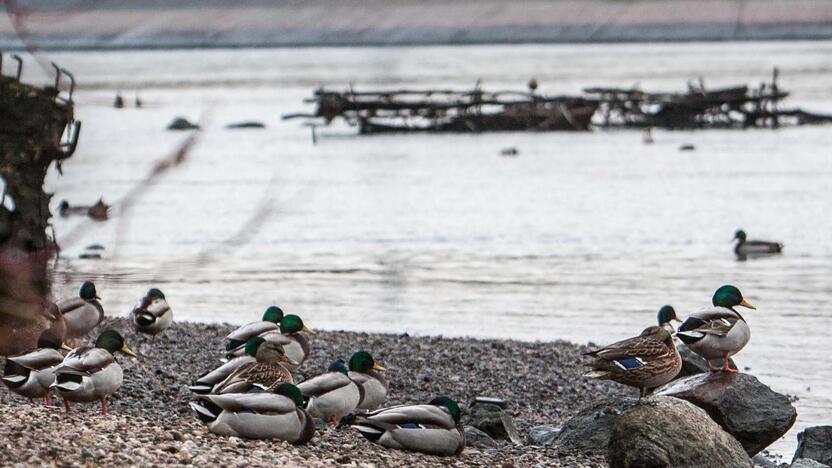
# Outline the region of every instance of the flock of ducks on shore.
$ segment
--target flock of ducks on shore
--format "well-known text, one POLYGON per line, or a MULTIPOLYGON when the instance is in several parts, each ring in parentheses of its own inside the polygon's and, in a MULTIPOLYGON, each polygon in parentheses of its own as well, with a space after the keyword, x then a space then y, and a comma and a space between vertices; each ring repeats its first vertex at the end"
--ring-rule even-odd
MULTIPOLYGON (((264 312, 262 320, 244 325, 228 335, 225 341, 226 362, 197 378, 189 388, 197 397, 190 405, 197 417, 215 434, 256 439, 279 439, 295 444, 304 444, 312 438, 316 428, 313 418, 342 426, 351 426, 369 440, 385 447, 442 455, 458 454, 465 446, 460 409, 454 400, 442 395, 425 404, 402 405, 380 408, 386 402, 389 385, 382 373, 386 370, 367 351, 359 350, 346 362, 340 359, 333 362, 325 372, 296 384, 293 374, 308 358, 310 351, 309 337, 314 334, 297 315, 285 315, 279 307, 271 306, 264 312)), ((52 306, 61 318, 60 324, 41 333, 37 349, 20 355, 7 357, 3 382, 12 392, 31 399, 42 399, 49 406, 53 390, 61 397, 66 411, 71 411, 70 403, 100 403, 102 414, 107 414, 107 399, 122 386, 124 372, 115 358, 116 352, 137 357, 117 331, 108 329, 100 333, 93 346, 70 347, 65 344, 85 338, 105 317, 93 282, 82 284, 78 297, 59 301, 52 306), (66 349, 70 352, 63 357, 59 349, 66 349)), ((130 312, 130 321, 137 332, 155 335, 163 332, 173 321, 173 313, 162 291, 153 287, 130 312)))
MULTIPOLYGON (((198 377, 189 388, 197 397, 190 405, 196 415, 212 433, 255 439, 279 439, 295 444, 307 443, 315 433, 313 418, 357 429, 366 439, 386 447, 440 455, 460 453, 465 443, 458 404, 443 395, 425 404, 401 405, 379 409, 386 402, 389 385, 382 373, 386 370, 367 351, 359 350, 347 361, 335 360, 325 372, 296 384, 293 374, 309 358, 312 332, 298 315, 286 314, 276 305, 266 309, 261 320, 240 327, 225 337, 226 362, 198 377)), ((107 414, 107 400, 122 384, 123 372, 115 357, 116 352, 136 357, 117 330, 103 330, 92 346, 68 347, 87 336, 105 317, 94 283, 84 282, 78 296, 45 306, 53 324, 40 334, 36 350, 7 358, 3 381, 13 393, 51 405, 51 392, 57 392, 68 412, 72 403, 100 402, 102 414, 107 414), (64 357, 59 350, 70 350, 64 357)), ((658 325, 648 327, 639 335, 587 353, 593 359, 586 377, 606 379, 640 389, 640 398, 676 377, 683 366, 675 338, 706 360, 711 372, 738 372, 729 367, 728 358, 741 350, 750 340, 750 328, 736 307, 754 308, 736 287, 726 284, 715 291, 710 307, 694 312, 674 331, 671 322, 679 320, 673 307, 663 306, 658 313, 658 325), (722 358, 722 367, 713 367, 710 361, 722 358)), ((135 331, 153 335, 161 333, 173 323, 173 313, 161 290, 153 288, 138 302, 129 315, 135 331)), ((783 244, 761 241, 748 241, 743 230, 736 231, 736 255, 781 253, 783 244)))

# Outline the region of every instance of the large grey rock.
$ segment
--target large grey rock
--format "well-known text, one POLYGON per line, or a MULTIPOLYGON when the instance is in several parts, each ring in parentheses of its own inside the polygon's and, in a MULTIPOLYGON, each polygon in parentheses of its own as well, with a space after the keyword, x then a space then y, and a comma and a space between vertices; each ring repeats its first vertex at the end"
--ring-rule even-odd
POLYGON ((480 448, 491 448, 497 446, 496 442, 489 435, 473 426, 466 425, 464 427, 464 431, 466 446, 480 448))
POLYGON ((527 437, 527 441, 530 445, 541 446, 545 446, 551 444, 559 434, 559 430, 553 426, 547 425, 541 425, 530 428, 527 437))
POLYGON ((752 462, 740 443, 718 425, 701 409, 683 400, 669 397, 652 397, 642 401, 617 417, 610 435, 607 457, 611 468, 673 468, 685 466, 692 467, 753 467, 752 462))
POLYGON ((804 430, 798 434, 798 446, 793 460, 804 459, 811 459, 827 465, 832 465, 832 426, 815 426, 804 430))
POLYGON ((463 420, 464 424, 472 426, 484 432, 495 439, 508 439, 517 444, 522 442, 513 421, 513 418, 497 404, 481 403, 476 403, 470 407, 468 413, 463 420))
POLYGON ((583 409, 576 415, 565 423, 551 443, 565 451, 606 452, 612 428, 618 417, 625 411, 638 404, 638 400, 605 399, 588 408, 583 409))
MULTIPOLYGON (((682 362, 682 368, 675 379, 677 379, 688 376, 706 373, 710 372, 707 366, 707 361, 702 357, 692 351, 683 343, 679 343, 677 346, 682 362)), ((720 358, 712 361, 712 365, 716 367, 721 367, 724 361, 720 358)), ((732 358, 729 358, 729 368, 738 369, 732 358)))
POLYGON ((750 374, 716 372, 688 377, 670 383, 657 391, 656 395, 671 396, 686 400, 705 410, 709 416, 725 430, 741 442, 747 453, 751 456, 759 452, 784 435, 795 422, 797 414, 788 397, 773 391, 750 374))
POLYGON ((817 461, 811 459, 805 458, 800 458, 792 463, 789 468, 830 468, 829 465, 821 463, 817 461))

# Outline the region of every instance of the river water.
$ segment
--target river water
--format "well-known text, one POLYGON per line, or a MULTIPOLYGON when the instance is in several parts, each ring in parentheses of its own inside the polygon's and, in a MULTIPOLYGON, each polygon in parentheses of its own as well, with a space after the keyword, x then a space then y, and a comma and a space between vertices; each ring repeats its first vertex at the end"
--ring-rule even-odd
MULTIPOLYGON (((758 43, 266 49, 52 53, 47 56, 75 73, 77 115, 84 123, 78 152, 64 164, 64 177, 51 172, 47 187, 73 204, 120 200, 187 136, 163 130, 175 115, 201 121, 205 131, 182 164, 144 185, 131 205, 104 224, 57 218, 55 226, 60 239, 77 230, 57 266, 57 293, 73 295, 82 279, 95 278, 108 314, 123 315, 150 285, 164 289, 179 320, 241 323, 253 320, 272 302, 301 315, 312 328, 602 343, 631 336, 653 323, 658 307, 669 302, 682 314, 709 304, 713 291, 724 283, 736 284, 759 310, 746 313, 754 338, 735 360, 776 390, 798 396, 799 422, 774 449, 791 456, 797 428, 832 422, 832 368, 828 364, 832 262, 830 201, 832 197, 832 126, 743 131, 655 132, 656 144, 643 145, 638 131, 596 131, 589 133, 516 133, 473 135, 391 135, 360 137, 343 124, 321 129, 317 146, 299 121, 280 121, 283 113, 312 110, 301 101, 319 84, 343 90, 350 82, 357 87, 470 88, 480 78, 485 89, 522 89, 530 77, 536 77, 544 94, 577 93, 584 86, 641 86, 647 90, 683 90, 687 81, 702 76, 709 87, 768 81, 773 65, 780 68, 780 87, 792 92, 789 104, 832 113, 832 42, 758 43), (785 242, 784 255, 744 262, 734 260, 730 238, 740 226, 750 235, 785 242), (92 242, 106 246, 103 260, 80 260, 77 256, 92 242), (225 124, 247 120, 264 121, 266 130, 225 130, 225 124), (118 110, 110 105, 117 90, 125 96, 129 108, 118 110), (499 156, 500 149, 514 146, 521 154, 513 159, 499 156), (136 92, 145 103, 142 109, 130 108, 136 92), (695 152, 677 151, 684 142, 696 145, 695 152)), ((24 80, 46 80, 29 67, 24 80)))

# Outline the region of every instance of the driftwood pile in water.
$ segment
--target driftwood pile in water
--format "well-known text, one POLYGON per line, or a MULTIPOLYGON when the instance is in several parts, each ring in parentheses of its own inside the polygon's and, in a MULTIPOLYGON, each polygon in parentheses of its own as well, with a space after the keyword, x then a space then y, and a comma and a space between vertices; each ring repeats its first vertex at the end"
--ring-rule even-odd
POLYGON ((783 125, 798 125, 832 122, 832 116, 816 114, 797 109, 783 109, 779 102, 789 95, 777 86, 778 72, 775 68, 771 82, 754 89, 744 86, 708 90, 701 79, 682 93, 649 93, 639 89, 587 88, 583 96, 564 96, 546 97, 536 93, 537 83, 530 80, 528 92, 509 91, 487 92, 476 86, 472 91, 432 90, 354 91, 335 92, 319 89, 305 102, 317 104, 314 114, 288 114, 283 119, 296 118, 314 119, 311 125, 328 124, 340 117, 363 133, 416 131, 447 132, 523 131, 589 130, 591 125, 601 127, 687 129, 728 128, 777 128, 783 125))
POLYGON ((590 121, 597 107, 597 102, 577 97, 545 97, 535 93, 536 84, 531 81, 529 92, 506 91, 486 92, 476 87, 470 91, 438 90, 406 90, 358 92, 351 90, 344 92, 334 92, 318 89, 313 97, 305 102, 317 103, 315 114, 289 114, 283 118, 308 118, 321 119, 327 124, 338 117, 357 127, 362 134, 385 132, 416 131, 473 133, 491 131, 513 131, 524 130, 537 131, 570 130, 584 131, 589 129, 590 121))
POLYGON ((595 124, 600 127, 645 128, 652 127, 671 129, 746 128, 754 127, 777 128, 783 125, 797 125, 832 122, 832 116, 815 114, 797 109, 782 109, 779 102, 788 96, 788 92, 781 91, 777 84, 778 71, 775 67, 770 84, 763 83, 756 89, 740 86, 710 90, 706 88, 702 79, 696 84, 689 83, 687 93, 648 93, 638 89, 588 88, 584 90, 590 98, 598 102, 600 118, 595 124))

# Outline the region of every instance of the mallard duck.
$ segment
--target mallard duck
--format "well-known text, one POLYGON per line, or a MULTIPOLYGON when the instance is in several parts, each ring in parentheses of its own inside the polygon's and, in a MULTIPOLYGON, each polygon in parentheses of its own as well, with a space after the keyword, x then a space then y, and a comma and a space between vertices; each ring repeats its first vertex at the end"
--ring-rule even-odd
POLYGON ((585 377, 612 380, 622 384, 638 388, 640 392, 640 399, 646 395, 648 389, 656 388, 672 380, 679 372, 682 366, 681 358, 673 341, 673 336, 665 328, 658 326, 652 326, 645 329, 639 336, 620 341, 602 348, 584 354, 595 358, 591 364, 592 370, 585 374, 585 377))
POLYGON ((745 300, 739 289, 731 285, 725 285, 717 289, 712 298, 712 308, 707 308, 693 313, 679 327, 677 337, 694 352, 706 359, 708 368, 712 371, 738 372, 729 366, 729 358, 741 350, 750 340, 750 329, 744 318, 733 308, 739 305, 753 310, 756 308, 745 300), (719 358, 723 359, 723 368, 716 368, 712 366, 710 361, 719 358))
POLYGON ((348 377, 348 370, 343 360, 337 360, 330 365, 327 372, 314 377, 300 383, 298 387, 304 395, 309 400, 307 408, 311 415, 335 425, 339 419, 353 411, 361 401, 363 396, 363 388, 348 377))
POLYGON ((281 383, 295 383, 291 373, 282 364, 288 361, 282 345, 267 341, 261 337, 255 336, 247 341, 245 348, 247 354, 256 358, 256 362, 245 363, 232 372, 226 379, 214 386, 212 393, 220 394, 229 393, 245 393, 256 387, 262 390, 267 390, 281 383))
POLYGON ((251 322, 240 327, 231 333, 226 338, 227 342, 226 349, 230 354, 236 351, 241 351, 235 355, 241 355, 245 352, 243 349, 248 339, 268 331, 280 329, 278 325, 284 316, 283 310, 276 306, 270 306, 265 310, 261 321, 251 322))
POLYGON ((85 346, 74 349, 64 358, 62 364, 55 370, 56 380, 51 386, 56 388, 63 399, 66 411, 70 411, 70 402, 84 402, 101 401, 101 414, 107 414, 107 398, 121 387, 123 375, 121 367, 115 360, 114 353, 118 351, 132 357, 137 356, 125 343, 122 336, 116 330, 106 330, 99 335, 93 347, 85 346))
POLYGON ((169 306, 163 293, 158 288, 152 288, 131 311, 131 320, 136 331, 154 335, 160 333, 170 326, 173 320, 173 313, 169 306))
POLYGON ((357 407, 357 409, 366 410, 372 410, 377 408, 383 404, 386 399, 388 388, 388 381, 379 373, 387 370, 376 363, 371 355, 365 351, 358 351, 352 355, 348 363, 349 367, 348 376, 355 382, 362 387, 363 393, 363 397, 357 407))
POLYGON ((73 345, 77 339, 84 337, 98 325, 104 318, 104 311, 102 305, 97 301, 101 299, 97 294, 95 286, 91 281, 87 281, 81 286, 79 297, 59 300, 56 305, 66 321, 66 335, 65 340, 73 345))
POLYGON ((315 427, 312 418, 303 407, 304 399, 299 389, 290 383, 282 383, 269 392, 251 393, 235 393, 219 395, 206 395, 189 404, 202 422, 206 424, 209 430, 214 434, 252 439, 277 439, 296 444, 305 444, 314 436, 315 427))
POLYGON ((663 305, 659 310, 657 314, 657 319, 658 325, 668 331, 672 336, 676 331, 672 323, 674 321, 681 323, 681 321, 677 316, 675 310, 672 306, 668 305, 663 305))
POLYGON ((50 388, 55 379, 55 370, 63 361, 64 357, 59 350, 62 346, 62 341, 48 330, 41 334, 38 343, 38 348, 28 353, 7 358, 3 379, 4 383, 12 392, 31 399, 38 398, 43 398, 46 405, 51 405, 50 388))
POLYGON ((256 362, 255 358, 249 355, 243 355, 229 360, 218 367, 201 375, 189 388, 190 391, 199 394, 207 394, 212 393, 216 384, 220 383, 240 367, 247 364, 256 362))
POLYGON ((783 247, 782 243, 758 240, 747 240, 746 233, 742 230, 736 230, 733 240, 737 240, 734 250, 735 254, 739 257, 744 257, 756 255, 761 255, 779 253, 782 251, 783 247))
MULTIPOLYGON (((307 327, 299 316, 292 314, 284 316, 279 322, 278 329, 266 331, 258 335, 266 340, 283 346, 284 350, 290 361, 297 364, 285 364, 290 371, 294 371, 308 358, 310 350, 309 341, 305 334, 315 335, 313 331, 307 327)), ((229 359, 244 354, 244 346, 239 346, 234 349, 230 350, 227 355, 229 359)))
POLYGON ((368 440, 388 448, 416 451, 434 455, 452 455, 461 453, 465 446, 465 439, 462 425, 459 423, 461 412, 456 402, 446 397, 436 397, 429 404, 415 405, 399 405, 364 414, 352 414, 343 419, 342 424, 351 426, 356 429, 368 440))

